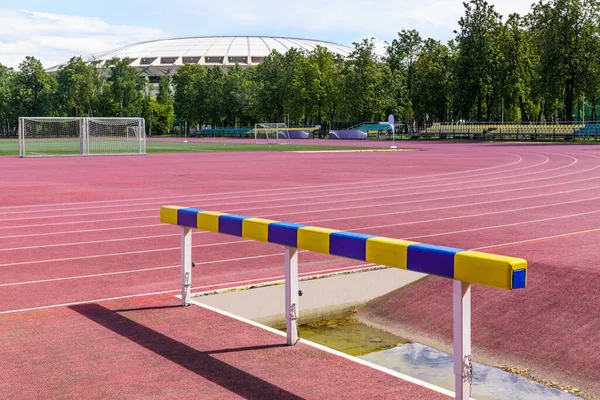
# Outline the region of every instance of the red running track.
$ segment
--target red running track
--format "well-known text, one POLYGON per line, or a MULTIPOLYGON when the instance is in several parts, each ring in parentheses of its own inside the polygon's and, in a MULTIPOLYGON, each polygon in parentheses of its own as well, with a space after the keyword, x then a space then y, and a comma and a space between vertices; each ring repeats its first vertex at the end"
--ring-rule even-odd
MULTIPOLYGON (((475 288, 474 311, 474 355, 488 361, 523 365, 543 374, 599 392, 600 344, 594 288, 600 283, 596 265, 600 223, 600 148, 589 146, 561 145, 502 145, 410 142, 416 152, 332 153, 211 153, 150 155, 143 157, 115 157, 32 159, 0 158, 2 197, 0 201, 0 317, 25 316, 53 310, 69 304, 137 299, 178 293, 179 230, 158 222, 158 210, 161 205, 174 204, 376 234, 462 248, 480 249, 527 258, 531 265, 529 288, 513 293, 475 288)), ((282 279, 282 249, 276 246, 201 232, 194 233, 194 291, 198 292, 282 279)), ((442 347, 449 344, 450 325, 446 282, 430 279, 397 293, 365 310, 365 317, 442 347)), ((362 268, 358 262, 302 252, 299 271, 305 276, 362 268)))

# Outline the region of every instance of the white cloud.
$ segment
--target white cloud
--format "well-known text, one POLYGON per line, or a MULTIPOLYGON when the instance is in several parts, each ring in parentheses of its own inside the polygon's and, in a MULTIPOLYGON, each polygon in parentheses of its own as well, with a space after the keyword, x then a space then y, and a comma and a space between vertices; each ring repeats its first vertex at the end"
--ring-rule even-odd
POLYGON ((10 66, 15 67, 28 55, 41 59, 46 68, 69 59, 73 56, 89 54, 110 49, 134 42, 169 36, 164 32, 158 29, 135 26, 123 26, 111 25, 97 18, 89 18, 36 12, 5 10, 0 9, 0 63, 10 66))
MULTIPOLYGON (((221 0, 217 1, 193 0, 169 0, 169 7, 180 10, 176 17, 154 15, 165 5, 157 0, 147 0, 146 7, 132 15, 131 24, 126 26, 112 25, 101 19, 75 16, 23 11, 0 10, 0 63, 15 67, 28 54, 41 59, 46 67, 65 61, 75 55, 86 55, 141 41, 178 36, 225 35, 270 35, 293 36, 334 41, 349 45, 364 38, 375 37, 378 51, 382 50, 384 41, 390 41, 396 37, 397 32, 403 29, 417 29, 423 37, 431 37, 444 41, 452 38, 458 20, 463 13, 463 0, 307 0, 297 1, 267 0, 221 0), (144 27, 153 23, 157 28, 144 27)), ((527 13, 533 0, 489 0, 504 17, 513 12, 527 13)), ((116 6, 119 0, 104 0, 107 7, 116 6)))
MULTIPOLYGON (((425 36, 432 36, 438 39, 445 39, 436 35, 443 31, 447 37, 452 36, 452 32, 457 26, 457 21, 463 13, 463 0, 436 0, 430 1, 398 0, 380 0, 376 1, 362 0, 308 0, 289 2, 278 0, 246 1, 222 1, 213 11, 225 18, 229 16, 252 16, 252 18, 235 18, 248 27, 286 27, 292 29, 301 29, 307 32, 324 33, 339 31, 360 33, 365 36, 393 35, 401 29, 420 29, 425 36)), ((529 2, 521 0, 490 0, 498 12, 506 17, 510 13, 517 12, 523 14, 530 10, 529 2)), ((211 12, 209 6, 202 4, 203 13, 211 12)))

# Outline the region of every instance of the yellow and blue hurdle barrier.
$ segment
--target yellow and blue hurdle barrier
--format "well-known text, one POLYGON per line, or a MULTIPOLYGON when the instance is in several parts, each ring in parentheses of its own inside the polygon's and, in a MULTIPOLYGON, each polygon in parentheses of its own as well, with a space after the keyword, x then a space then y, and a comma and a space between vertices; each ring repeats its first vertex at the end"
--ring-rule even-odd
POLYGON ((203 210, 173 206, 161 207, 161 222, 218 233, 231 235, 262 242, 267 242, 314 252, 339 256, 381 265, 414 271, 507 290, 525 288, 527 276, 527 262, 523 259, 389 238, 364 234, 269 220, 203 210))
POLYGON ((285 270, 287 343, 291 345, 297 343, 298 293, 298 249, 343 257, 380 265, 402 269, 453 279, 454 337, 454 370, 456 378, 456 398, 469 399, 471 377, 467 375, 470 370, 471 334, 471 299, 470 285, 475 284, 508 290, 521 289, 527 285, 527 263, 524 259, 371 235, 304 225, 176 206, 162 206, 160 212, 160 222, 182 226, 181 266, 182 298, 183 305, 190 305, 191 271, 191 229, 195 229, 241 237, 252 240, 285 246, 285 270))

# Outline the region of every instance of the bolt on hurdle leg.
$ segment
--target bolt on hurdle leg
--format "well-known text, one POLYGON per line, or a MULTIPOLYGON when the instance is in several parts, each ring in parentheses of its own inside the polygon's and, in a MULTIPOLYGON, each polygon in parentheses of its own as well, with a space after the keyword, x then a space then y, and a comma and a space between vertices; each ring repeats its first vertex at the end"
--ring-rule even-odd
POLYGON ((463 281, 453 280, 453 331, 454 353, 455 399, 465 400, 469 399, 471 394, 472 375, 471 352, 471 284, 463 281))
POLYGON ((190 293, 192 277, 192 262, 191 258, 192 250, 192 228, 186 227, 182 227, 181 242, 181 287, 182 291, 181 295, 182 299, 182 306, 186 306, 190 305, 190 293))
POLYGON ((285 286, 285 311, 286 321, 287 345, 291 346, 296 344, 299 338, 298 333, 298 288, 298 249, 286 246, 285 249, 285 262, 284 266, 285 286))

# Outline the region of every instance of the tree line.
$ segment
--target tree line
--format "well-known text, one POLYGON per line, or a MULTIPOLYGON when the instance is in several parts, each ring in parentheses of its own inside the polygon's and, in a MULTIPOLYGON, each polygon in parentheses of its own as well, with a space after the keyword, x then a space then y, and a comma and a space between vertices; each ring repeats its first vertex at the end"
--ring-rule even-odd
POLYGON ((600 0, 541 0, 525 15, 511 14, 505 19, 486 0, 471 0, 464 3, 464 10, 453 39, 446 43, 423 37, 415 30, 402 30, 387 46, 384 56, 376 55, 374 39, 365 39, 356 43, 350 55, 344 58, 320 46, 309 52, 292 49, 283 54, 274 51, 258 66, 245 69, 237 65, 226 71, 217 67, 205 68, 195 64, 184 65, 172 76, 162 76, 157 91, 130 66, 128 59, 114 59, 101 68, 86 63, 76 56, 54 74, 45 73, 40 61, 28 56, 16 70, 0 65, 0 131, 3 135, 14 134, 18 116, 144 116, 149 131, 159 134, 169 130, 175 121, 186 121, 188 126, 250 126, 257 122, 286 122, 292 125, 317 124, 329 127, 345 127, 364 121, 384 121, 390 113, 409 126, 420 126, 443 121, 574 121, 586 109, 593 120, 597 119, 596 109, 600 91, 600 0))

